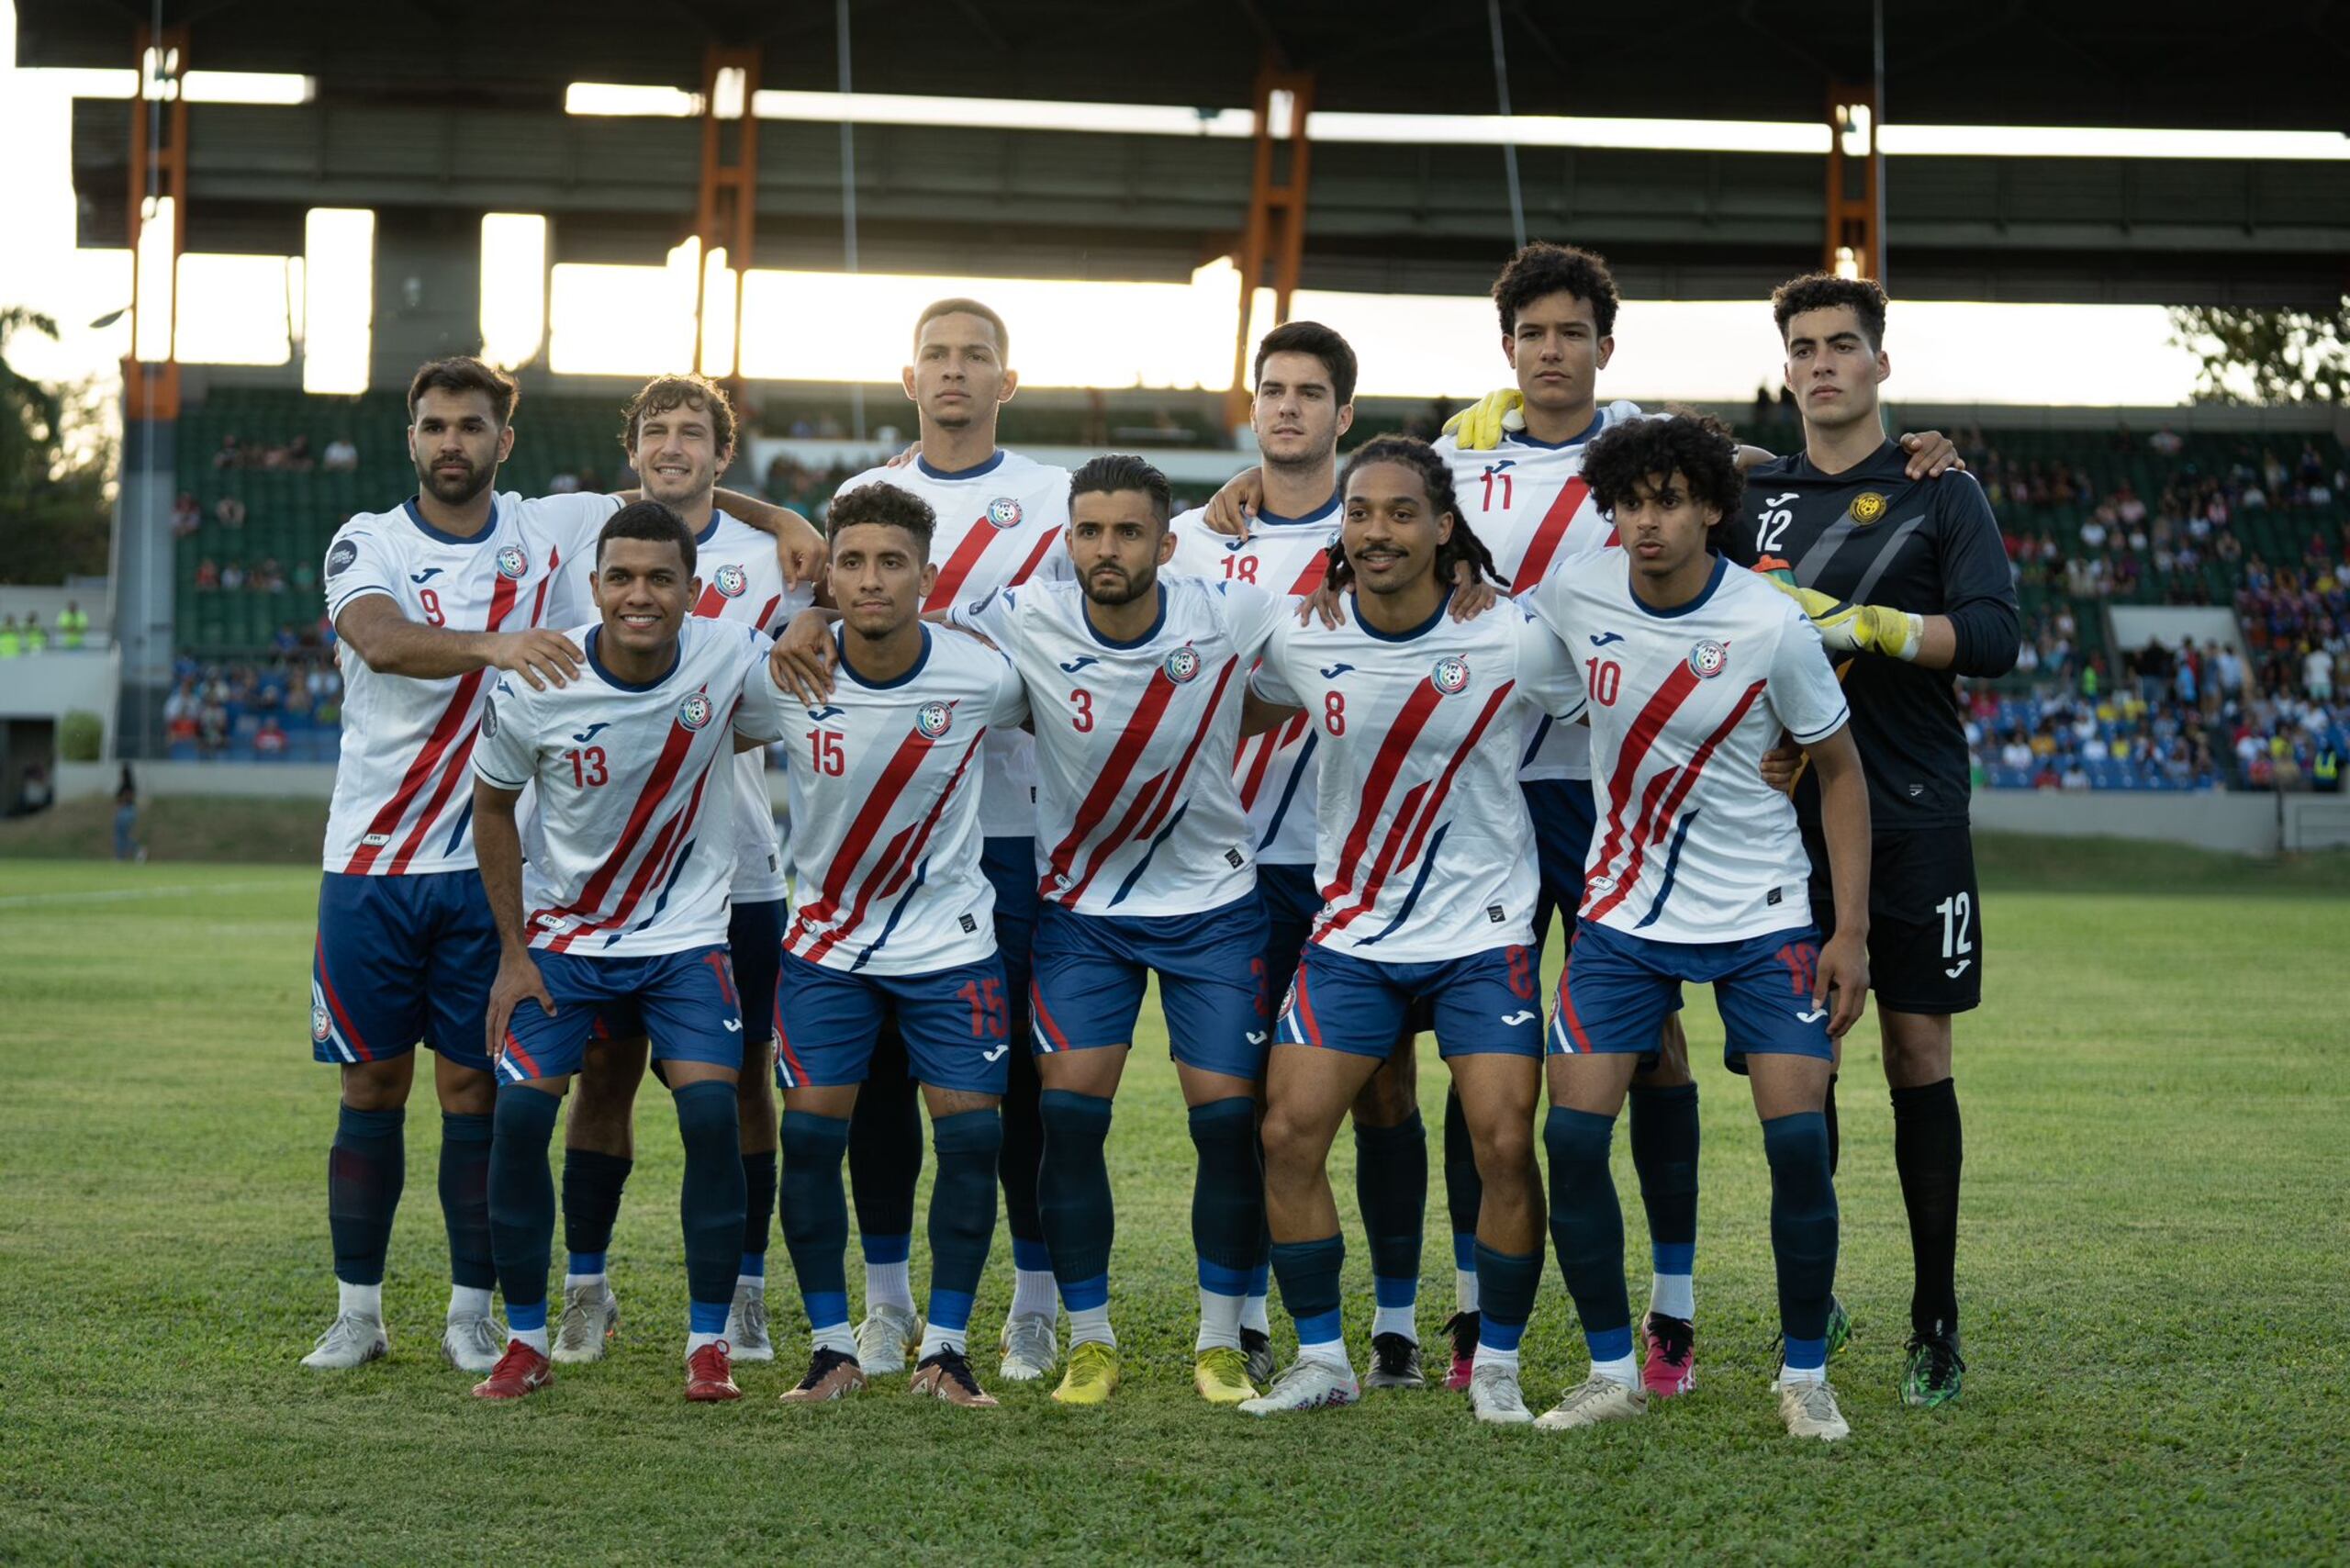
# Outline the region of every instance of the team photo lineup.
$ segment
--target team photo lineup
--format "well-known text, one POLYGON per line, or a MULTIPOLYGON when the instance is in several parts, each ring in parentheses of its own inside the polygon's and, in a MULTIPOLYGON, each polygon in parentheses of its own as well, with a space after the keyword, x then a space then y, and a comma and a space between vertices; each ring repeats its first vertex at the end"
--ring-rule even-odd
POLYGON ((303 1365, 349 1378, 431 1327, 386 1320, 384 1280, 440 1263, 389 1246, 429 1059, 451 1286, 439 1351, 483 1401, 523 1400, 630 1344, 672 1345, 678 1325, 623 1317, 619 1287, 660 1264, 612 1249, 647 1068, 673 1102, 683 1154, 684 1397, 816 1404, 904 1390, 982 1412, 1021 1397, 1113 1406, 1122 1377, 1111 1150, 1120 1080, 1154 990, 1191 1138, 1198 1396, 1250 1417, 1291 1416, 1442 1387, 1478 1422, 1562 1431, 1638 1417, 1701 1386, 1699 1079, 1681 1019, 1710 990, 1726 1037, 1713 1093, 1751 1093, 1767 1184, 1778 1338, 1769 1386, 1740 1390, 1800 1439, 1852 1435, 1832 1371, 1857 1315, 1885 1333, 1899 1305, 1839 1299, 1839 1061, 1873 988, 1902 1213, 1914 1278, 1897 1400, 1924 1413, 1960 1400, 1964 1373, 1956 1261, 1964 1148, 1953 1026, 1984 997, 1983 920, 1969 830, 1970 756, 1953 678, 1998 678, 2018 658, 2019 599, 1990 501, 1940 432, 1886 433, 1888 302, 1875 283, 1824 273, 1790 279, 1768 300, 1798 420, 1785 453, 1740 445, 1715 418, 1601 398, 1619 300, 1601 256, 1539 241, 1505 258, 1493 286, 1498 391, 1455 414, 1440 439, 1348 438, 1361 344, 1305 319, 1264 333, 1249 367, 1258 465, 1188 511, 1150 462, 1113 452, 1065 470, 998 446, 998 412, 1016 393, 1020 326, 976 298, 943 298, 901 324, 917 443, 841 485, 819 521, 722 487, 739 436, 726 391, 690 374, 648 382, 616 420, 637 489, 523 498, 497 484, 530 419, 509 375, 470 357, 423 364, 406 397, 418 491, 336 531, 319 577, 346 693, 312 950, 312 1055, 340 1078, 325 1203, 338 1302, 303 1365), (1627 1205, 1609 1162, 1622 1121, 1650 1248, 1649 1300, 1627 1290, 1627 1205), (1422 1314, 1426 1218, 1438 1166, 1455 1299, 1422 1314), (1520 1363, 1535 1315, 1565 1314, 1587 1354, 1574 1365, 1520 1363), (974 1325, 1001 1215, 1011 1241, 1009 1311, 974 1325), (1352 1123, 1357 1216, 1344 1216, 1328 1161, 1352 1123), (1351 1227, 1370 1258, 1371 1299, 1341 1288, 1351 1227), (1440 1129, 1417 1109, 1422 1065, 1449 1079, 1440 1129))

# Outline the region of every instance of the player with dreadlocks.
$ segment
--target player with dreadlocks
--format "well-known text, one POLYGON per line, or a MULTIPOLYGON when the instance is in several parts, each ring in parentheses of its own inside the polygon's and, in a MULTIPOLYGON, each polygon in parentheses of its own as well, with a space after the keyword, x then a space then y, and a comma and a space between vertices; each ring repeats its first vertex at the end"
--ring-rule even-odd
POLYGON ((1484 1185, 1475 1244, 1483 1316, 1471 1401, 1482 1421, 1529 1422, 1518 1385, 1518 1348, 1540 1279, 1542 1213, 1530 1137, 1543 1036, 1531 927, 1536 885, 1534 834, 1516 781, 1516 747, 1482 743, 1521 734, 1534 710, 1571 721, 1581 713, 1580 685, 1561 644, 1514 606, 1460 622, 1448 615, 1459 563, 1492 574, 1492 556, 1461 518, 1448 466, 1425 442, 1381 436, 1356 452, 1343 476, 1344 515, 1332 566, 1347 585, 1342 625, 1283 623, 1268 644, 1254 684, 1264 700, 1303 708, 1326 749, 1318 780, 1316 878, 1324 899, 1277 1027, 1267 1075, 1267 1201, 1274 1271, 1299 1333, 1299 1358, 1266 1395, 1239 1407, 1259 1415, 1352 1404, 1360 1394, 1341 1334, 1339 1279, 1344 1252, 1326 1160, 1346 1110, 1397 1044, 1416 1009, 1426 1008, 1460 1093, 1484 1185))

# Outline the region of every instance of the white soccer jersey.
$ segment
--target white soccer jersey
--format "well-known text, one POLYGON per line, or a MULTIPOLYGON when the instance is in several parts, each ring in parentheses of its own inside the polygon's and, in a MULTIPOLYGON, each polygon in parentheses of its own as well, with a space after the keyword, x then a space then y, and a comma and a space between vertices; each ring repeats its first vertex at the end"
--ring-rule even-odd
MULTIPOLYGON (((1614 526, 1598 510, 1580 472, 1588 442, 1608 427, 1646 416, 1628 400, 1603 407, 1590 428, 1572 441, 1553 445, 1534 441, 1521 431, 1506 432, 1500 447, 1490 451, 1462 451, 1449 435, 1440 437, 1434 448, 1449 463, 1465 521, 1491 552, 1512 596, 1528 592, 1562 561, 1604 550, 1615 543, 1614 526)), ((1580 726, 1557 724, 1546 715, 1536 715, 1525 734, 1521 778, 1587 778, 1591 773, 1588 735, 1580 726)))
MULTIPOLYGON (((322 860, 327 872, 379 875, 474 869, 469 770, 483 698, 495 670, 430 680, 373 671, 347 642, 337 647, 344 690, 341 746, 322 860)), ((412 500, 388 512, 354 516, 335 532, 325 559, 324 595, 330 619, 369 593, 386 595, 411 622, 464 632, 511 633, 545 625, 554 582, 584 537, 590 540, 617 504, 605 496, 558 496, 529 499, 505 493, 493 498, 490 525, 471 539, 449 535, 427 522, 412 500)))
MULTIPOLYGON (((774 537, 719 510, 697 538, 697 574, 705 585, 692 614, 750 626, 772 637, 812 602, 812 585, 787 590, 774 537)), ((735 903, 773 902, 787 897, 787 878, 778 828, 767 782, 764 751, 750 751, 736 756, 736 867, 731 893, 735 903)))
MULTIPOLYGON (((899 466, 872 468, 842 484, 836 495, 878 480, 912 492, 927 501, 937 517, 929 562, 938 569, 934 586, 923 607, 928 613, 1038 577, 1068 577, 1071 572, 1061 535, 1068 520, 1069 472, 1000 449, 988 461, 969 469, 951 472, 936 469, 920 459, 899 466)), ((979 806, 985 836, 1027 838, 1035 835, 1034 743, 1028 734, 1007 726, 991 734, 983 759, 985 773, 979 806)))
POLYGON ((923 627, 924 652, 912 671, 885 686, 862 683, 843 655, 830 700, 818 710, 790 708, 787 773, 795 908, 784 939, 785 950, 828 968, 882 975, 929 973, 983 959, 995 951, 992 888, 982 870, 978 770, 987 737, 1025 722, 1029 711, 1020 679, 1003 655, 960 633, 923 627))
POLYGON ((1581 917, 1645 938, 1683 943, 1735 941, 1809 924, 1808 865, 1791 801, 1760 777, 1761 759, 1783 729, 1804 745, 1824 739, 1844 725, 1848 709, 1818 633, 1792 601, 1758 577, 1717 557, 1710 585, 1697 599, 1673 611, 1653 611, 1632 596, 1629 556, 1618 551, 1586 567, 1551 574, 1524 600, 1572 652, 1578 684, 1587 689, 1599 822, 1586 867, 1581 917))
POLYGON ((570 633, 588 655, 577 679, 539 690, 510 676, 499 680, 484 710, 474 772, 496 788, 517 790, 535 783, 541 839, 523 872, 526 924, 532 947, 599 957, 638 957, 725 943, 734 863, 733 757, 736 733, 767 743, 780 738, 790 706, 767 670, 769 638, 749 627, 688 617, 680 628, 678 658, 667 675, 641 686, 615 678, 599 658, 600 625, 570 633))
MULTIPOLYGON (((1167 570, 1219 581, 1248 583, 1279 594, 1305 595, 1320 585, 1326 571, 1329 543, 1337 535, 1342 514, 1341 498, 1335 494, 1321 507, 1301 519, 1260 512, 1245 540, 1218 533, 1206 527, 1203 509, 1194 509, 1173 520, 1178 546, 1167 570)), ((1316 785, 1316 731, 1301 713, 1275 729, 1240 741, 1233 772, 1257 859, 1267 864, 1312 866, 1315 857, 1314 816, 1316 785)))
POLYGON ((1245 684, 1277 622, 1292 613, 1292 602, 1247 584, 1167 576, 1158 582, 1160 614, 1151 630, 1131 644, 1106 640, 1086 621, 1084 590, 1074 580, 1038 583, 957 606, 949 617, 989 636, 1009 655, 1026 686, 1035 720, 1038 789, 1036 840, 1041 897, 1088 914, 1153 915, 1202 913, 1248 895, 1256 881, 1247 819, 1225 759, 1238 742, 1245 684))
POLYGON ((1319 737, 1316 879, 1325 901, 1309 939, 1364 958, 1395 963, 1437 961, 1531 940, 1537 879, 1533 832, 1517 783, 1516 737, 1531 710, 1572 719, 1580 711, 1581 692, 1557 639, 1523 611, 1505 603, 1465 623, 1450 620, 1448 603, 1413 632, 1389 637, 1362 624, 1359 604, 1349 600, 1347 623, 1335 629, 1281 617, 1255 679, 1267 700, 1302 705, 1319 737))

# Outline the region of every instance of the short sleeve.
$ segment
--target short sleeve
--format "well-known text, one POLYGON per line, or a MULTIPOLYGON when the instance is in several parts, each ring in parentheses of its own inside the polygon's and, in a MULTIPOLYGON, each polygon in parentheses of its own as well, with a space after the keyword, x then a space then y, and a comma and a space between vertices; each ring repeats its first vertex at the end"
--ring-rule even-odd
POLYGON ((1028 722, 1030 712, 1024 683, 1008 658, 998 654, 989 655, 995 661, 997 678, 989 711, 988 724, 1001 730, 1014 730, 1028 722))
POLYGON ((580 492, 535 498, 526 503, 531 527, 558 549, 565 561, 591 555, 604 523, 621 508, 622 502, 617 495, 593 492, 580 492))
POLYGON ((1277 624, 1262 650, 1261 662, 1250 678, 1251 689, 1265 702, 1283 707, 1303 707, 1303 700, 1287 681, 1282 672, 1282 656, 1291 640, 1286 627, 1277 624))
POLYGON ((373 592, 398 599, 396 585, 401 573, 372 525, 346 527, 334 535, 324 562, 323 586, 328 617, 332 620, 352 601, 373 592))
POLYGON ((509 679, 499 678, 484 705, 472 761, 476 777, 498 789, 520 790, 535 776, 535 762, 529 700, 509 679))
POLYGON ((1529 614, 1523 614, 1515 628, 1519 687, 1526 700, 1561 722, 1572 722, 1583 715, 1587 701, 1583 676, 1561 641, 1546 622, 1529 614))
POLYGON ((1017 646, 1021 617, 1017 609, 1018 590, 1006 588, 996 591, 976 600, 958 600, 947 608, 947 624, 980 634, 1007 651, 1017 646))
POLYGON ((1566 575, 1555 563, 1535 585, 1514 597, 1514 602, 1558 641, 1572 645, 1574 633, 1569 623, 1570 610, 1566 575))
POLYGON ((1790 602, 1785 606, 1785 618, 1769 673, 1765 700, 1773 714, 1798 745, 1807 745, 1827 737, 1844 726, 1849 718, 1848 706, 1818 631, 1790 602))
POLYGON ((741 698, 733 726, 737 735, 770 745, 783 738, 787 718, 794 700, 778 685, 767 661, 774 641, 762 633, 753 633, 748 656, 749 664, 744 674, 741 698))
POLYGON ((1224 601, 1227 631, 1238 657, 1252 661, 1260 656, 1284 615, 1292 614, 1297 601, 1241 581, 1213 583, 1210 590, 1224 601))

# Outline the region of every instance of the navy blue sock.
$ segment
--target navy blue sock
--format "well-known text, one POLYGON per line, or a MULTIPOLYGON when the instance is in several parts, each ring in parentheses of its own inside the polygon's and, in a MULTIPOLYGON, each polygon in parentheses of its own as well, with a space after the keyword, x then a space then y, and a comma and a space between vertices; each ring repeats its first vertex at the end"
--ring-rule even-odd
POLYGON ((1507 1353, 1517 1350, 1536 1300, 1543 1262, 1539 1249, 1525 1255, 1505 1254, 1478 1242, 1474 1252, 1481 1305, 1479 1347, 1507 1353))
POLYGON ((1472 1270, 1474 1238, 1482 1205, 1483 1184, 1475 1161, 1473 1145, 1457 1090, 1448 1090, 1443 1137, 1443 1166, 1449 1217, 1453 1237, 1456 1270, 1472 1270))
POLYGON ((1263 1179, 1258 1158, 1255 1101, 1237 1095, 1190 1108, 1187 1122, 1197 1157, 1192 1207, 1192 1232, 1203 1285, 1214 1278, 1218 1294, 1245 1296, 1264 1227, 1263 1179))
POLYGON ((1114 1235, 1114 1213, 1103 1150, 1113 1114, 1110 1099, 1048 1089, 1040 1092, 1039 1108, 1044 1128, 1043 1158, 1038 1179, 1039 1213, 1064 1304, 1072 1311, 1090 1309, 1106 1302, 1108 1268, 1114 1235))
POLYGON ((1839 1212, 1829 1166, 1828 1141, 1824 1115, 1814 1111, 1762 1121, 1764 1149, 1772 1178, 1771 1233, 1777 1274, 1781 1320, 1789 1367, 1805 1368, 1824 1364, 1826 1327, 1839 1246, 1839 1212))
POLYGON ((1624 1276, 1624 1233, 1621 1209, 1608 1164, 1614 1118, 1555 1106, 1547 1113, 1543 1137, 1549 1156, 1551 1229, 1561 1271, 1595 1360, 1614 1361, 1630 1353, 1629 1312, 1624 1276))
POLYGON ((489 1163, 495 1122, 491 1114, 461 1114, 443 1112, 438 1178, 439 1192, 450 1249, 453 1284, 486 1290, 495 1287, 498 1278, 490 1242, 487 1193, 489 1163))
POLYGON ((1026 1005, 1024 1000, 1013 1007, 1009 1082, 1001 1108, 1003 1136, 999 1168, 1007 1227, 1014 1240, 1044 1247, 1045 1238, 1039 1208, 1038 1185, 1044 1135, 1039 1102, 1040 1090, 1033 1053, 1027 1049, 1026 1005))
POLYGON ((601 1273, 626 1183, 632 1168, 633 1159, 587 1149, 565 1148, 562 1183, 562 1210, 565 1247, 571 1260, 569 1272, 601 1273))
POLYGON ((1923 1334, 1954 1331, 1959 1318, 1954 1280, 1963 1156, 1963 1127, 1953 1079, 1945 1079, 1930 1085, 1891 1090, 1894 1116, 1894 1153, 1911 1233, 1914 1277, 1912 1308, 1913 1331, 1923 1334))
POLYGON ((996 1221, 997 1165, 1002 1145, 1002 1125, 998 1111, 991 1107, 934 1119, 932 1131, 937 1163, 928 1224, 932 1267, 929 1320, 935 1327, 958 1334, 967 1329, 976 1291, 984 1269, 996 1221))
POLYGON ((923 1157, 921 1113, 916 1085, 910 1073, 902 1040, 894 1023, 885 1022, 878 1035, 866 1082, 861 1086, 850 1122, 847 1162, 858 1230, 866 1238, 910 1237, 913 1227, 916 1189, 923 1157))
POLYGON ((384 1276, 390 1232, 405 1180, 404 1110, 364 1111, 341 1105, 330 1155, 328 1190, 330 1229, 337 1280, 355 1285, 380 1285, 384 1276))
POLYGON ((1690 1275, 1696 1238, 1700 1130, 1697 1085, 1692 1083, 1655 1089, 1631 1088, 1629 1094, 1628 1135, 1632 1159, 1648 1222, 1653 1272, 1662 1275, 1690 1275))
POLYGON ((680 1202, 690 1305, 696 1332, 721 1332, 732 1304, 744 1229, 745 1200, 734 1084, 718 1080, 685 1084, 672 1093, 686 1159, 680 1202), (717 1308, 716 1328, 704 1327, 713 1305, 717 1308))
POLYGON ((548 1157, 561 1099, 527 1085, 504 1085, 498 1091, 488 1188, 491 1238, 500 1289, 511 1319, 520 1309, 526 1327, 530 1309, 535 1308, 543 1323, 555 1213, 555 1193, 548 1157))
POLYGON ((1343 1338, 1339 1279, 1346 1251, 1341 1235, 1304 1242, 1272 1244, 1271 1267, 1280 1285, 1283 1304, 1295 1323, 1302 1350, 1306 1346, 1341 1342, 1343 1338))
POLYGON ((845 1325, 848 1317, 845 1264, 848 1228, 847 1201, 843 1185, 843 1159, 852 1138, 851 1119, 786 1110, 780 1121, 782 1225, 787 1248, 812 1329, 845 1325))
POLYGON ((1356 1188, 1379 1304, 1383 1306, 1408 1306, 1415 1301, 1420 1271, 1427 1184, 1427 1139, 1422 1117, 1415 1110, 1404 1123, 1391 1127, 1355 1126, 1357 1154, 1356 1188))
POLYGON ((743 1152, 741 1161, 745 1185, 745 1207, 738 1273, 764 1275, 764 1260, 768 1249, 778 1184, 777 1151, 743 1152))

